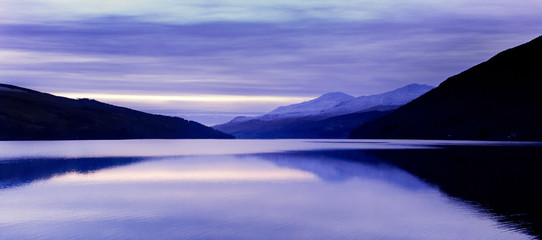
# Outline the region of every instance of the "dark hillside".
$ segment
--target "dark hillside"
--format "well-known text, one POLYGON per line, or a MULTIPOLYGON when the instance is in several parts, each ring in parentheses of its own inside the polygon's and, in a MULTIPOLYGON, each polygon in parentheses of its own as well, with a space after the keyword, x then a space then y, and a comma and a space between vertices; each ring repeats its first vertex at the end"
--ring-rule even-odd
POLYGON ((492 140, 542 140, 542 74, 542 36, 527 43, 500 53, 487 61, 469 69, 444 81, 441 85, 386 116, 358 127, 351 133, 350 138, 368 138, 427 139, 469 139, 492 140))
POLYGON ((231 136, 202 125, 196 122, 184 120, 180 118, 149 114, 131 109, 115 106, 88 99, 80 99, 76 100, 52 95, 10 85, 0 84, 0 140, 59 140, 82 139, 138 139, 161 138, 165 139, 188 138, 233 138, 231 136))

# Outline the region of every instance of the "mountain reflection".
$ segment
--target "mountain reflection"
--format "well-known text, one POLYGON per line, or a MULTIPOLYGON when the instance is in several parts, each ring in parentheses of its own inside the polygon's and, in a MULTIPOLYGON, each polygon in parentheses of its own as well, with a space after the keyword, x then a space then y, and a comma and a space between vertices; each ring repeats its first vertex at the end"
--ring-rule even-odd
POLYGON ((542 147, 501 146, 450 146, 440 149, 365 150, 354 150, 298 152, 259 155, 265 159, 273 162, 277 165, 309 171, 326 181, 345 181, 351 178, 376 178, 409 188, 422 188, 425 184, 420 184, 418 179, 423 179, 427 183, 436 185, 442 191, 452 197, 461 199, 493 214, 496 219, 508 227, 516 228, 540 239, 542 235, 542 197, 539 193, 539 185, 542 181, 542 147), (399 169, 406 171, 411 174, 401 173, 399 169))
POLYGON ((259 157, 272 162, 278 166, 310 172, 327 182, 334 182, 338 183, 348 181, 354 178, 371 180, 375 180, 392 184, 405 189, 414 190, 431 188, 429 185, 415 176, 387 162, 380 160, 379 158, 364 151, 303 151, 276 153, 258 154, 259 157), (351 155, 355 153, 355 158, 351 155))
POLYGON ((542 148, 533 146, 447 146, 442 148, 428 149, 333 150, 325 151, 306 151, 235 155, 191 156, 179 162, 178 158, 150 157, 76 158, 52 158, 0 161, 0 189, 4 189, 28 184, 35 181, 48 179, 61 175, 65 176, 59 180, 68 181, 87 181, 89 176, 79 176, 83 174, 94 173, 92 180, 100 180, 107 183, 121 181, 137 184, 141 181, 201 181, 205 182, 258 181, 262 182, 284 180, 312 180, 315 176, 329 183, 341 183, 356 179, 369 180, 394 185, 394 189, 423 190, 439 188, 443 193, 472 204, 482 211, 490 213, 508 228, 516 228, 538 238, 542 237, 542 196, 538 193, 539 185, 542 181, 542 148), (128 165, 132 166, 116 169, 113 173, 99 170, 128 165), (145 161, 145 164, 133 164, 145 161), (165 161, 151 161, 160 159, 165 161))
POLYGON ((45 180, 56 176, 74 172, 84 174, 93 172, 98 170, 126 165, 146 160, 149 158, 125 157, 119 157, 115 158, 87 158, 65 159, 30 159, 20 160, 0 161, 0 189, 2 189, 24 185, 39 180, 45 180))

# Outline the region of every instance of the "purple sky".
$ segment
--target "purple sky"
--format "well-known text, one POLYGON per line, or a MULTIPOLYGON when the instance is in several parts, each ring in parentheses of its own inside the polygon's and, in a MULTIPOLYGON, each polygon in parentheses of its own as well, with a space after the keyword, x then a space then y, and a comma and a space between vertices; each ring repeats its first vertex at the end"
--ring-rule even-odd
POLYGON ((270 111, 276 107, 306 100, 330 91, 339 91, 356 96, 380 93, 414 83, 437 85, 449 77, 485 60, 503 50, 528 41, 542 34, 542 0, 503 1, 467 0, 452 1, 390 0, 313 1, 297 0, 264 2, 235 0, 214 1, 142 0, 93 1, 71 0, 0 0, 0 82, 72 97, 87 97, 151 112, 177 115, 211 124, 224 122, 236 115, 248 115, 270 111))

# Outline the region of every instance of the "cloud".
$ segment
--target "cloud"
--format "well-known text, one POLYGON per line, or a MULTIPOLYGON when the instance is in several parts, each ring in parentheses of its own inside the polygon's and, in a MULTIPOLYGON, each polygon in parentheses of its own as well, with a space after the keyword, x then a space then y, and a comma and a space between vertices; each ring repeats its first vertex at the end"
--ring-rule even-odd
POLYGON ((537 0, 525 0, 513 3, 507 0, 496 0, 489 3, 484 0, 473 1, 469 0, 444 1, 440 0, 406 0, 402 1, 390 0, 352 0, 338 1, 316 0, 309 1, 301 0, 285 0, 263 1, 237 0, 206 1, 194 0, 118 0, 114 1, 102 0, 20 0, 16 1, 2 0, 0 4, 0 21, 7 22, 44 21, 62 21, 101 16, 125 16, 138 17, 147 21, 189 24, 205 22, 227 21, 244 22, 278 22, 293 21, 303 19, 322 19, 343 21, 388 20, 402 21, 431 16, 455 15, 468 16, 477 16, 482 18, 515 16, 519 14, 535 16, 539 15, 542 4, 537 0))
POLYGON ((249 23, 223 22, 187 25, 140 22, 136 18, 94 18, 87 21, 51 25, 45 24, 5 24, 0 26, 0 59, 4 60, 0 65, 0 79, 14 84, 24 78, 45 91, 72 92, 78 88, 107 91, 114 90, 172 93, 292 95, 297 96, 316 96, 328 91, 348 91, 354 95, 371 94, 388 90, 414 82, 436 85, 444 79, 486 59, 504 49, 521 43, 535 37, 535 27, 528 25, 515 29, 505 21, 456 19, 438 19, 425 23, 355 22, 327 22, 301 21, 293 23, 249 23))
MULTIPOLYGON (((537 37, 540 33, 542 5, 538 0, 527 0, 517 3, 502 0, 492 1, 490 5, 485 1, 390 0, 304 1, 299 0, 259 1, 226 0, 222 1, 166 1, 132 0, 128 1, 34 0, 0 1, 0 81, 48 92, 88 92, 109 94, 174 95, 198 94, 217 95, 258 95, 284 97, 316 97, 328 91, 342 91, 352 95, 369 95, 394 89, 414 82, 436 85, 447 78, 489 58, 499 52, 537 37)), ((251 107, 236 110, 259 112, 275 108, 268 106, 245 104, 251 107)), ((176 104, 172 110, 186 108, 176 104)))

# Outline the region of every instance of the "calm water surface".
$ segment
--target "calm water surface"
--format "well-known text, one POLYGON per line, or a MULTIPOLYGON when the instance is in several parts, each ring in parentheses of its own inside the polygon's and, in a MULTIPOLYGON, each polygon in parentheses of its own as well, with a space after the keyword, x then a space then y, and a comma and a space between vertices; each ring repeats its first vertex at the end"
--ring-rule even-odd
POLYGON ((518 179, 507 166, 504 170, 507 174, 493 171, 503 162, 504 150, 519 160, 518 172, 525 166, 535 171, 539 164, 531 165, 541 148, 538 143, 515 143, 416 141, 244 140, 132 140, 128 141, 74 141, 0 142, 0 239, 533 239, 538 233, 539 207, 524 198, 534 198, 522 192, 506 192, 507 187, 516 190, 530 187, 522 183, 493 181, 492 174, 500 175, 498 179, 518 179), (462 172, 466 169, 488 169, 488 161, 492 170, 483 174, 462 172))

